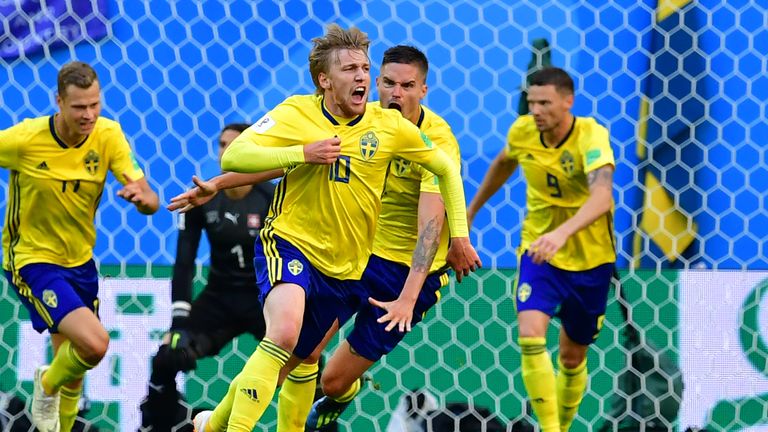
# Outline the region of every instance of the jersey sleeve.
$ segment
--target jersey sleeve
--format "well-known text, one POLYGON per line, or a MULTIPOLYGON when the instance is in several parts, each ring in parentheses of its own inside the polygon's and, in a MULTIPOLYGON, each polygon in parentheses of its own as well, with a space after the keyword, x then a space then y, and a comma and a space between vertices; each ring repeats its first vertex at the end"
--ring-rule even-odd
MULTIPOLYGON (((447 124, 439 125, 428 131, 428 135, 431 141, 439 148, 446 152, 457 164, 461 165, 461 157, 458 142, 447 124)), ((433 173, 417 165, 413 168, 421 173, 421 177, 420 192, 440 193, 439 179, 433 173)))
POLYGON ((24 147, 23 145, 28 135, 25 131, 24 121, 7 129, 0 130, 0 167, 14 170, 18 169, 21 156, 21 151, 24 147))
POLYGON ((288 99, 269 112, 236 138, 225 151, 221 161, 222 169, 226 171, 252 173, 287 167, 304 162, 304 154, 305 134, 301 127, 302 121, 297 121, 302 115, 299 108, 288 99))
POLYGON ((133 181, 140 179, 144 177, 144 173, 136 160, 129 144, 119 124, 113 123, 114 125, 104 132, 103 139, 107 140, 105 147, 110 150, 110 170, 117 179, 123 184, 128 183, 126 175, 133 181))
POLYGON ((195 261, 203 228, 203 212, 202 207, 197 207, 186 213, 179 214, 178 223, 178 235, 176 257, 173 268, 173 272, 171 284, 171 290, 172 302, 183 301, 191 304, 193 283, 195 272, 195 261))
POLYGON ((585 174, 590 172, 605 165, 615 166, 614 156, 610 144, 608 129, 596 123, 592 129, 591 127, 590 135, 587 139, 583 140, 584 146, 582 153, 584 170, 585 174))

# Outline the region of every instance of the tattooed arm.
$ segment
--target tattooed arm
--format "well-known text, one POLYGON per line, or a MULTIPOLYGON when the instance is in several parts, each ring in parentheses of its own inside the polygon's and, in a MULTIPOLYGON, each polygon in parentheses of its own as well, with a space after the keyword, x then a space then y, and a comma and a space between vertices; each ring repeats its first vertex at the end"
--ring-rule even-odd
POLYGON ((418 220, 419 218, 418 239, 412 257, 411 268, 404 286, 398 298, 392 302, 382 302, 369 297, 369 303, 388 311, 377 321, 381 323, 389 322, 385 330, 389 331, 398 325, 399 331, 410 331, 414 306, 431 267, 441 238, 441 233, 445 219, 445 208, 441 195, 437 193, 422 192, 419 199, 418 220))
POLYGON ((614 167, 610 165, 604 165, 586 174, 590 195, 587 200, 574 215, 554 230, 541 236, 531 244, 528 252, 532 257, 534 262, 538 264, 547 261, 552 258, 572 234, 588 226, 611 209, 612 203, 612 191, 614 167))

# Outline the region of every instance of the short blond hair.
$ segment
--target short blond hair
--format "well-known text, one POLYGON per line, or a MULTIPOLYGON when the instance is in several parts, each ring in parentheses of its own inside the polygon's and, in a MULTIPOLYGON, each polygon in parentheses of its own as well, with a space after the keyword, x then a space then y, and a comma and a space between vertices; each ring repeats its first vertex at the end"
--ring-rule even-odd
POLYGON ((333 53, 341 49, 359 50, 363 51, 367 57, 370 41, 366 33, 355 27, 350 27, 347 31, 337 24, 331 24, 327 27, 325 35, 313 39, 313 47, 309 55, 309 67, 311 76, 316 88, 316 94, 322 94, 323 90, 320 85, 319 80, 319 73, 329 73, 333 53))
POLYGON ((94 69, 89 64, 78 61, 73 61, 64 65, 59 71, 57 79, 58 94, 62 97, 66 97, 66 89, 70 84, 82 89, 89 89, 94 82, 98 82, 98 77, 94 69))

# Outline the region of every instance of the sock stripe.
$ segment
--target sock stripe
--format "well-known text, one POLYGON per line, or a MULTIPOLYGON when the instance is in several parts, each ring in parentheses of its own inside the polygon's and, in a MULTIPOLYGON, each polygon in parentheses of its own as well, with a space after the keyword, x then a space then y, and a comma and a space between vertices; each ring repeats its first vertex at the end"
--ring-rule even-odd
POLYGON ((362 384, 361 379, 357 379, 349 389, 342 395, 338 398, 331 398, 337 402, 344 403, 349 402, 355 398, 360 392, 362 388, 362 384))
POLYGON ((81 388, 77 389, 71 389, 65 386, 62 386, 59 390, 59 392, 62 398, 75 399, 79 399, 81 395, 81 388))
POLYGON ((267 338, 264 338, 259 345, 258 348, 263 350, 269 355, 280 361, 284 364, 289 360, 291 354, 267 338))
POLYGON ((317 372, 312 374, 308 375, 297 376, 293 374, 289 374, 287 378, 289 380, 293 382, 300 383, 304 383, 316 380, 319 374, 317 372))
POLYGON ((544 352, 546 352, 546 346, 544 345, 541 345, 537 346, 521 346, 521 353, 524 355, 535 355, 540 354, 544 352))
POLYGON ((74 362, 79 366, 84 369, 89 370, 93 369, 97 365, 92 365, 82 359, 77 352, 71 342, 67 347, 70 355, 74 362))

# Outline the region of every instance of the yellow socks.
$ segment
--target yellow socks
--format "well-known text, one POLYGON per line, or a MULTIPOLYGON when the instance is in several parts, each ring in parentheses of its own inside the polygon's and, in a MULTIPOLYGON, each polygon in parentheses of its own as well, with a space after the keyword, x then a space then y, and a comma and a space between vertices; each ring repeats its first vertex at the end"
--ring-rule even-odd
POLYGON ((250 432, 268 407, 274 395, 280 371, 290 357, 290 353, 277 345, 265 337, 261 342, 242 370, 238 382, 232 405, 232 410, 229 418, 228 431, 250 432))
POLYGON ((560 426, 561 432, 567 432, 569 429, 577 412, 587 385, 588 379, 587 363, 586 359, 574 369, 565 368, 558 357, 558 365, 559 369, 556 380, 556 386, 559 414, 560 426))
POLYGON ((222 432, 226 430, 231 412, 235 394, 237 390, 238 383, 241 375, 239 373, 231 383, 225 396, 215 408, 206 426, 206 431, 197 431, 200 432, 222 432))
POLYGON ((82 391, 82 380, 80 380, 79 384, 75 389, 68 386, 62 386, 60 389, 60 405, 59 409, 60 423, 60 428, 61 432, 70 432, 75 422, 75 420, 79 411, 78 406, 82 391))
POLYGON ((357 379, 353 384, 344 394, 337 398, 331 398, 334 400, 341 403, 345 403, 353 400, 356 395, 360 392, 361 388, 361 380, 357 379))
POLYGON ((41 380, 43 388, 47 394, 51 395, 56 393, 65 384, 84 377, 86 372, 96 366, 87 363, 78 355, 70 341, 66 340, 61 345, 49 368, 43 375, 41 380))
POLYGON ((546 339, 542 337, 520 337, 519 342, 522 354, 522 373, 524 384, 541 428, 542 432, 560 432, 555 374, 551 359, 546 348, 546 339))
POLYGON ((312 406, 317 384, 317 379, 319 368, 318 363, 310 364, 301 363, 289 374, 278 395, 278 421, 277 432, 303 432, 306 420, 312 406))

